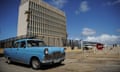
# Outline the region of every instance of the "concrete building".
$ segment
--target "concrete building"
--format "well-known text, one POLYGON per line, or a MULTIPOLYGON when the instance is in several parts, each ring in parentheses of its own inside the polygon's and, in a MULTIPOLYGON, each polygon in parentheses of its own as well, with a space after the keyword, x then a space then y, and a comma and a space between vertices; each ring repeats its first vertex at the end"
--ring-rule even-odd
POLYGON ((26 35, 32 36, 34 35, 39 36, 36 38, 43 39, 46 43, 47 45, 62 46, 63 46, 63 41, 67 39, 66 24, 66 17, 64 12, 50 5, 42 0, 21 0, 20 6, 19 6, 18 27, 17 36, 26 35))

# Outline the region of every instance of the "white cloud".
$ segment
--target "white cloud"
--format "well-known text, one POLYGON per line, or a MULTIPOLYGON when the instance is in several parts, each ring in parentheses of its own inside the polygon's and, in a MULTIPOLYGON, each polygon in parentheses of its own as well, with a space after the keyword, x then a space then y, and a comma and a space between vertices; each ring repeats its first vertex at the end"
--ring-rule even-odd
POLYGON ((96 36, 98 37, 93 36, 89 36, 84 40, 86 41, 99 42, 106 44, 111 44, 120 43, 120 36, 113 35, 103 34, 100 36, 96 36))
POLYGON ((81 39, 77 37, 73 40, 79 40, 81 39))
POLYGON ((88 5, 88 2, 87 1, 83 1, 80 6, 79 10, 82 12, 85 12, 89 10, 90 9, 88 5))
POLYGON ((90 10, 90 8, 87 1, 82 1, 80 4, 80 6, 78 10, 76 10, 76 14, 79 14, 81 12, 86 12, 90 10))
POLYGON ((95 30, 88 28, 83 28, 82 33, 82 35, 87 36, 93 35, 97 32, 95 30))
POLYGON ((63 8, 64 6, 67 2, 67 0, 52 0, 50 3, 58 8, 63 8))
POLYGON ((111 6, 112 5, 120 4, 120 0, 114 0, 113 2, 109 1, 104 4, 105 5, 111 6))

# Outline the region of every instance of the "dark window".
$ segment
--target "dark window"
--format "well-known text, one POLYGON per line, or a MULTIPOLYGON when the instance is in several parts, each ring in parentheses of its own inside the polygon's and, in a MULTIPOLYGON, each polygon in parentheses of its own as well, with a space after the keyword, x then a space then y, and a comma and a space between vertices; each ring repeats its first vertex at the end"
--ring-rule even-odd
POLYGON ((26 46, 25 41, 22 41, 20 46, 21 48, 25 48, 26 46))
POLYGON ((30 40, 27 42, 29 48, 30 47, 37 47, 46 46, 46 44, 42 41, 38 41, 30 40))

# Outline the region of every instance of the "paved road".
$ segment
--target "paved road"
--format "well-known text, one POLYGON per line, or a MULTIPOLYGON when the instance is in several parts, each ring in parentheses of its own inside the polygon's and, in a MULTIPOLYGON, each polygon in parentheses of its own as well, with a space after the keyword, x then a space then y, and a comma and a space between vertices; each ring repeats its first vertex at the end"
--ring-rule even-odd
POLYGON ((29 66, 22 64, 15 63, 11 64, 9 64, 5 63, 5 59, 2 57, 0 57, 0 72, 120 72, 120 57, 119 57, 116 55, 94 55, 87 53, 81 54, 83 53, 77 52, 70 52, 72 53, 67 53, 66 60, 62 63, 64 64, 58 65, 53 65, 45 66, 41 69, 37 70, 34 70, 29 66))

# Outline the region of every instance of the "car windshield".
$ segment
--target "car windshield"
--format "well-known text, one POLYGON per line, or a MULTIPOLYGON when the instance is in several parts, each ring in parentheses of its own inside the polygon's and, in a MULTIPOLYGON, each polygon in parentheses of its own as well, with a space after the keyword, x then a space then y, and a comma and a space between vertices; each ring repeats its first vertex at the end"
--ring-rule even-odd
POLYGON ((38 47, 45 46, 47 45, 43 42, 45 41, 39 41, 33 40, 29 40, 28 42, 27 40, 28 47, 38 47))

